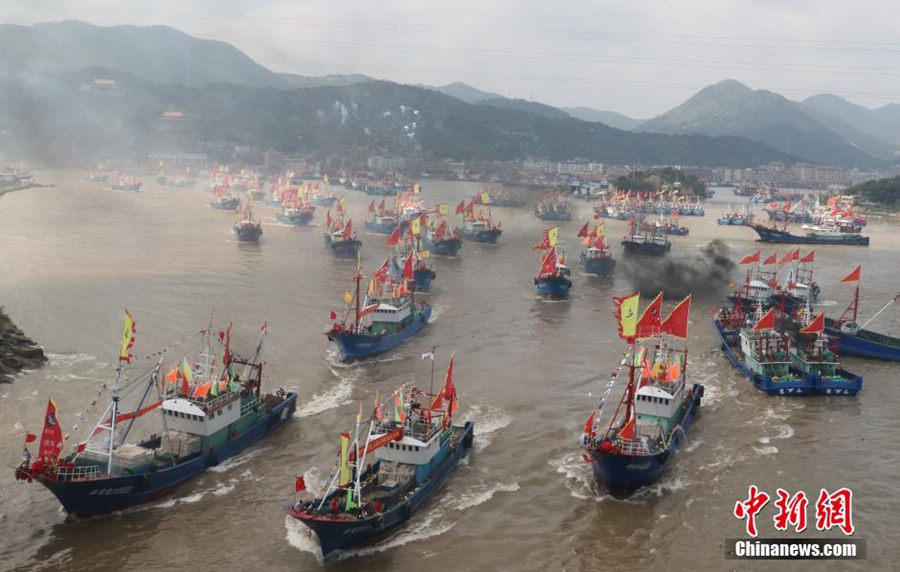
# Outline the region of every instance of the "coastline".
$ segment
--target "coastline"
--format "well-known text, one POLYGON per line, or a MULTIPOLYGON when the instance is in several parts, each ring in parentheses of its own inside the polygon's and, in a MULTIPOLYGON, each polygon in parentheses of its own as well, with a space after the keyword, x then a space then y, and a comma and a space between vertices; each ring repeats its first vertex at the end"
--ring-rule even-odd
POLYGON ((0 383, 11 383, 15 375, 26 369, 34 369, 42 366, 47 360, 42 348, 29 338, 16 326, 0 306, 0 383))

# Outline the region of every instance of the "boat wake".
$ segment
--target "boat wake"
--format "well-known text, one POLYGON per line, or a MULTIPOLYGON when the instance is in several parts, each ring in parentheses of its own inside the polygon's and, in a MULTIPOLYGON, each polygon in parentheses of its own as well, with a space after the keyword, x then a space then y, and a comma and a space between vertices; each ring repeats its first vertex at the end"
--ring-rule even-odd
POLYGON ((209 468, 209 472, 220 473, 228 471, 233 468, 244 464, 263 454, 266 451, 271 449, 271 447, 260 447, 248 452, 237 455, 226 460, 220 464, 209 468))
POLYGON ((515 492, 521 489, 520 485, 516 481, 508 483, 484 484, 472 487, 468 490, 455 495, 449 495, 444 505, 457 510, 462 511, 482 504, 492 499, 496 493, 503 492, 515 492))
POLYGON ((330 368, 331 372, 338 380, 337 384, 318 394, 314 395, 303 404, 297 411, 297 416, 301 418, 316 415, 328 410, 339 407, 350 402, 350 398, 353 391, 354 383, 358 377, 358 371, 354 372, 345 372, 339 371, 334 368, 330 368))
POLYGON ((68 367, 81 362, 97 360, 97 357, 90 354, 84 353, 61 354, 51 353, 47 353, 46 356, 48 359, 50 366, 68 367))
POLYGON ((492 442, 494 437, 492 434, 506 427, 511 423, 512 419, 508 414, 498 407, 492 405, 474 404, 466 413, 463 417, 463 421, 475 420, 475 435, 473 447, 475 453, 479 453, 489 446, 492 442))
POLYGON ((582 500, 592 499, 599 502, 606 498, 598 493, 593 476, 590 464, 585 462, 581 453, 569 452, 560 458, 548 460, 548 464, 558 473, 565 476, 566 487, 572 497, 582 500))

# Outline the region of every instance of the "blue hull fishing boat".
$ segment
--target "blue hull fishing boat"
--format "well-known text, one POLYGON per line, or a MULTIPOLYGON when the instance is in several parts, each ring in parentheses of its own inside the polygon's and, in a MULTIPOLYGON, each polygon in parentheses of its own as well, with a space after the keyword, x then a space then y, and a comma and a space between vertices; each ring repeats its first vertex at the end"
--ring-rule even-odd
MULTIPOLYGON (((409 385, 402 386, 387 399, 394 401, 394 415, 390 418, 384 415, 384 403, 378 403, 368 424, 368 430, 363 430, 358 418, 353 430, 342 434, 338 463, 321 495, 310 501, 299 500, 285 507, 286 514, 298 520, 311 529, 318 539, 323 557, 327 558, 336 552, 360 546, 382 538, 408 520, 434 496, 470 451, 474 440, 474 421, 468 421, 463 425, 452 425, 452 415, 457 406, 456 390, 452 382, 452 359, 444 387, 434 396, 409 385)), ((298 477, 296 490, 305 490, 304 477, 298 477)))
POLYGON ((233 195, 228 195, 226 196, 217 196, 209 203, 210 207, 221 210, 234 211, 240 206, 240 198, 233 195))
POLYGON ((611 277, 615 266, 616 262, 608 253, 605 256, 591 251, 596 249, 589 249, 580 253, 579 258, 582 267, 586 273, 597 276, 604 277, 611 277))
POLYGON ((259 221, 254 221, 250 219, 247 219, 236 222, 233 227, 233 231, 238 241, 254 243, 258 242, 263 233, 261 225, 259 221))
MULTIPOLYGON (((789 340, 787 334, 774 331, 774 309, 770 309, 765 316, 771 316, 772 326, 764 330, 756 330, 750 327, 745 327, 738 330, 729 329, 718 315, 712 321, 721 343, 721 348, 727 359, 738 372, 752 382, 760 390, 770 395, 800 396, 813 393, 813 382, 802 374, 803 372, 791 366, 789 351, 789 340)), ((762 322, 763 317, 756 322, 762 322)))
POLYGON ((772 243, 803 244, 859 245, 860 246, 869 246, 869 236, 863 236, 857 232, 842 232, 837 230, 822 232, 809 231, 806 235, 796 235, 784 230, 757 224, 749 224, 748 226, 756 231, 759 236, 760 241, 772 243))
POLYGON ((482 229, 472 229, 470 230, 465 227, 457 228, 463 239, 479 243, 496 244, 499 238, 502 234, 502 230, 499 228, 485 229, 482 222, 482 229))
MULTIPOLYGON (((121 411, 118 380, 123 367, 118 368, 111 401, 86 442, 78 446, 78 451, 64 458, 57 457, 63 446, 61 433, 53 455, 42 447, 36 461, 25 460, 15 471, 16 480, 39 481, 57 497, 67 514, 67 520, 105 515, 158 499, 210 468, 237 454, 289 420, 296 409, 297 394, 293 393, 260 394, 262 364, 260 353, 262 343, 261 339, 253 359, 246 361, 227 353, 225 370, 234 374, 230 380, 220 380, 218 374, 204 385, 191 388, 187 385, 187 374, 177 376, 184 389, 169 388, 158 402, 147 404, 147 398, 160 382, 160 362, 148 376, 141 399, 134 411, 127 413, 121 411), (156 410, 162 413, 164 432, 134 443, 125 442, 135 419, 156 410), (212 384, 220 385, 215 393, 201 394, 197 391, 212 384)), ((44 433, 49 425, 57 427, 55 404, 50 400, 44 433)), ((123 343, 123 360, 129 358, 126 347, 131 343, 123 343)), ((172 382, 176 378, 174 369, 165 381, 172 382)), ((206 374, 211 373, 207 360, 206 374)), ((209 357, 209 342, 205 356, 209 357)))
POLYGON ((663 256, 671 250, 671 243, 665 235, 658 232, 655 227, 649 231, 639 232, 637 221, 632 220, 629 234, 625 236, 621 242, 625 255, 663 256))
MULTIPOLYGON (((687 349, 675 349, 669 345, 666 333, 686 338, 690 301, 689 297, 676 307, 661 326, 659 320, 647 330, 643 325, 655 302, 648 306, 630 337, 624 333, 626 321, 619 315, 620 335, 629 340, 631 346, 624 365, 614 373, 599 406, 588 418, 580 444, 586 451, 585 460, 590 463, 596 481, 616 498, 626 498, 638 489, 658 480, 672 460, 699 412, 704 392, 703 385, 686 383, 687 349), (621 387, 620 377, 627 371, 627 384, 618 403, 607 398, 612 390, 621 387)), ((632 314, 638 309, 635 301, 632 314)))
POLYGON ((566 211, 539 210, 535 210, 535 214, 538 219, 546 221, 572 221, 572 214, 566 211))
MULTIPOLYGON (((411 290, 417 292, 429 292, 432 281, 436 279, 436 273, 433 269, 426 266, 423 260, 418 260, 415 265, 413 271, 413 277, 411 283, 411 290)), ((398 258, 394 257, 391 262, 392 275, 399 281, 403 273, 403 265, 398 258)))
POLYGON ((572 286, 571 280, 562 274, 556 276, 548 276, 536 277, 534 280, 538 294, 547 299, 566 299, 572 286))
POLYGON ((372 221, 365 221, 365 229, 372 234, 383 235, 390 236, 398 225, 397 218, 394 216, 385 216, 375 215, 372 221))
POLYGON ((314 218, 315 211, 315 207, 311 205, 290 205, 282 207, 280 211, 276 214, 276 220, 283 223, 298 226, 303 226, 308 225, 310 221, 314 218))
POLYGON ((803 373, 805 378, 813 384, 813 393, 828 395, 842 395, 849 396, 856 395, 862 388, 862 377, 841 368, 836 354, 830 347, 830 339, 825 330, 825 317, 822 311, 811 321, 809 307, 807 306, 798 336, 798 344, 790 349, 790 357, 792 365, 803 373))
POLYGON ((447 237, 437 239, 431 236, 427 236, 423 241, 423 247, 432 254, 437 255, 451 257, 455 257, 462 245, 462 240, 457 237, 447 237))
POLYGON ((838 320, 825 318, 825 331, 830 337, 833 351, 839 349, 842 354, 894 361, 900 361, 900 338, 894 337, 868 330, 865 328, 900 298, 900 294, 896 295, 867 321, 861 325, 858 324, 859 286, 861 271, 861 265, 841 281, 844 282, 855 282, 856 286, 853 298, 847 308, 838 320))

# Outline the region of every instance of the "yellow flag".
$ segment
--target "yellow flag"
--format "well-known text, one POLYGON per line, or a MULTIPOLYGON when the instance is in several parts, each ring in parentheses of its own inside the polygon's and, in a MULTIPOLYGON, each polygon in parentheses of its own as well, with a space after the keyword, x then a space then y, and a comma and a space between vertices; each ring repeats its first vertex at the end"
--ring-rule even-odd
POLYGON ((421 227, 420 218, 417 217, 411 221, 411 234, 416 236, 420 235, 421 231, 421 227))
POLYGON ((345 292, 344 295, 344 299, 345 303, 349 304, 351 303, 353 299, 353 295, 349 292, 345 292))
POLYGON ((328 182, 329 184, 329 179, 327 174, 323 175, 323 182, 327 184, 328 182))
POLYGON ((422 250, 424 251, 419 251, 417 254, 418 257, 424 259, 424 258, 428 258, 430 255, 430 250, 422 250))
POLYGON ((193 374, 192 369, 189 364, 186 358, 183 358, 182 368, 182 372, 185 379, 189 385, 193 383, 193 374))
POLYGON ((348 462, 349 445, 350 437, 348 433, 342 433, 341 438, 340 474, 339 486, 343 487, 349 483, 351 475, 351 471, 348 462))
POLYGON ((421 190, 419 184, 414 184, 413 189, 414 194, 419 194, 421 190))
POLYGON ((443 203, 445 204, 439 204, 438 206, 439 214, 442 216, 449 216, 449 204, 443 203))
POLYGON ((604 225, 602 222, 596 226, 594 231, 596 236, 599 237, 604 235, 604 225))
POLYGON ((120 347, 119 361, 130 362, 131 356, 128 350, 134 345, 134 337, 136 329, 135 323, 129 312, 126 309, 125 313, 125 317, 122 340, 120 347))
POLYGON ((554 227, 548 230, 548 239, 550 246, 556 246, 558 242, 559 227, 554 227))
POLYGON ((635 337, 638 318, 638 313, 640 297, 639 292, 623 298, 616 298, 617 307, 616 316, 619 322, 619 336, 626 339, 635 337))
POLYGON ((486 205, 490 204, 490 196, 488 192, 482 192, 481 197, 481 202, 486 205))
POLYGON ((345 202, 343 197, 342 196, 339 200, 339 209, 342 211, 346 211, 346 207, 345 202))

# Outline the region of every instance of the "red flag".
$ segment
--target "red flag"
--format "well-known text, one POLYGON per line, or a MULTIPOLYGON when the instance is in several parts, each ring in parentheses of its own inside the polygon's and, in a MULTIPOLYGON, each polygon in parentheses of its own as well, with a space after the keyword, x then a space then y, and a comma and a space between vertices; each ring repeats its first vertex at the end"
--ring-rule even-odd
POLYGON ((662 322, 659 328, 660 332, 667 333, 679 339, 687 339, 689 317, 691 300, 691 295, 688 295, 685 299, 680 302, 662 322))
POLYGON ((588 230, 589 222, 585 222, 585 223, 578 232, 576 236, 579 237, 587 237, 588 235, 588 230))
POLYGON ((86 443, 81 443, 77 445, 76 452, 79 453, 83 452, 86 448, 86 443))
POLYGON ((842 283, 859 282, 861 277, 861 265, 860 265, 841 280, 842 283))
POLYGON ((774 252, 768 256, 762 263, 762 264, 767 265, 776 264, 778 259, 777 255, 778 254, 774 252))
POLYGON ((401 229, 399 224, 394 230, 387 240, 387 246, 395 246, 399 242, 401 229))
POLYGON ((375 202, 373 198, 368 208, 369 212, 375 212, 375 202))
POLYGON ((471 201, 468 204, 465 209, 470 215, 475 213, 474 212, 474 201, 469 200, 471 201))
POLYGON ((385 209, 385 200, 384 195, 378 207, 379 211, 379 214, 383 214, 383 213, 385 209))
POLYGON ((337 315, 333 310, 331 311, 330 312, 330 319, 333 319, 331 320, 337 319, 337 315))
POLYGON ((36 435, 30 433, 26 433, 25 440, 26 443, 34 442, 37 438, 36 435))
POLYGON ((802 257, 799 261, 802 263, 813 263, 814 261, 814 250, 811 250, 808 254, 802 257))
POLYGON ((592 436, 594 435, 593 428, 594 416, 594 412, 592 412, 586 422, 584 429, 583 434, 592 436))
POLYGON ((799 248, 795 249, 797 250, 792 250, 787 253, 779 262, 779 264, 783 264, 791 262, 799 259, 799 248))
POLYGON ((760 250, 757 250, 754 254, 746 256, 738 263, 741 265, 758 263, 760 259, 760 250))
POLYGON ((546 274, 554 274, 556 271, 557 258, 556 257, 556 252, 554 248, 549 248, 541 259, 542 264, 538 276, 542 276, 546 274))
POLYGON ((549 238, 545 229, 541 242, 533 246, 532 245, 532 250, 542 250, 550 248, 549 238))
POLYGON ((655 299, 647 306, 638 321, 636 329, 636 338, 648 338, 658 335, 661 323, 662 295, 660 292, 655 299))
POLYGON ((63 437, 61 427, 57 415, 56 405, 51 398, 46 409, 44 427, 42 432, 38 457, 40 459, 49 459, 54 462, 58 458, 63 446, 63 437))
POLYGON ((413 253, 411 249, 403 268, 402 277, 405 279, 413 279, 413 253))
POLYGON ((306 486, 304 476, 301 475, 296 477, 295 486, 295 490, 296 492, 300 492, 306 490, 306 486))
POLYGON ((775 308, 773 307, 768 310, 753 327, 753 330, 757 331, 770 330, 774 329, 775 325, 775 308))
POLYGON ((327 211, 326 220, 326 227, 330 232, 330 230, 332 226, 332 220, 330 212, 330 210, 327 211))
POLYGON ((632 440, 634 437, 634 432, 635 418, 631 417, 619 431, 619 435, 622 439, 627 440, 632 440))
POLYGON ((443 238, 446 234, 447 226, 447 221, 443 219, 435 233, 435 239, 439 239, 443 238))
POLYGON ((388 273, 390 272, 390 260, 388 257, 384 262, 381 267, 374 272, 374 276, 379 282, 383 283, 387 282, 388 273))
POLYGON ((408 293, 408 280, 404 278, 401 283, 399 289, 398 287, 397 296, 402 296, 407 293, 408 293))
POLYGON ((826 312, 822 311, 814 318, 810 324, 803 328, 799 330, 800 333, 805 334, 820 333, 824 331, 825 327, 825 313, 826 312))
POLYGON ((462 214, 465 210, 465 200, 463 199, 456 208, 455 210, 455 214, 462 214))
POLYGON ((341 233, 342 238, 346 239, 350 239, 352 236, 352 218, 346 224, 343 229, 341 233))

